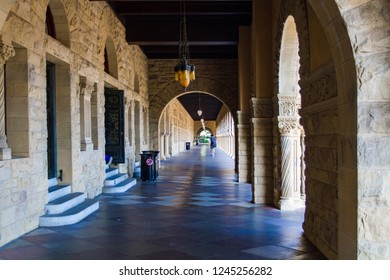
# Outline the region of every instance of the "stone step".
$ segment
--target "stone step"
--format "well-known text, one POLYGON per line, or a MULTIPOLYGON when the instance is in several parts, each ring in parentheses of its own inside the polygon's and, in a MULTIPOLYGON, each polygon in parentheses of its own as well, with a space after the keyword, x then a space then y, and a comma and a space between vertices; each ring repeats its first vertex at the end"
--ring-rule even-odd
POLYGON ((69 193, 61 197, 51 201, 45 206, 45 213, 48 214, 57 214, 62 213, 79 204, 85 201, 85 194, 80 192, 76 192, 74 193, 69 193))
POLYGON ((137 181, 135 178, 127 178, 127 179, 119 183, 114 186, 107 186, 103 187, 103 193, 109 194, 110 193, 121 193, 125 192, 131 188, 132 187, 136 185, 137 181))
POLYGON ((71 189, 70 185, 55 185, 48 188, 48 201, 50 202, 67 194, 71 193, 71 189))
POLYGON ((111 176, 105 179, 104 184, 104 186, 114 186, 122 182, 128 178, 128 174, 126 174, 118 173, 118 174, 111 176))
POLYGON ((119 172, 118 168, 108 168, 110 169, 106 169, 105 176, 106 179, 115 175, 119 173, 119 172))
POLYGON ((92 199, 87 199, 81 203, 74 207, 62 213, 56 214, 46 214, 40 217, 39 225, 45 227, 51 227, 68 225, 77 223, 99 209, 99 204, 98 200, 92 199))

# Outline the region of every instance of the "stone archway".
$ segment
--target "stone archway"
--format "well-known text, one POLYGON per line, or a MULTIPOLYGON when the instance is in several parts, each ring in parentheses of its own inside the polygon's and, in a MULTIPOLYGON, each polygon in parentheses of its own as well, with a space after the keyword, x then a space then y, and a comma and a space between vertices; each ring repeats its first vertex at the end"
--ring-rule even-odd
MULTIPOLYGON (((301 99, 299 83, 299 48, 298 35, 294 18, 292 16, 288 16, 284 24, 281 42, 280 52, 279 73, 278 101, 279 107, 277 119, 280 137, 275 138, 277 145, 274 149, 274 157, 280 157, 280 166, 276 168, 274 176, 280 180, 274 180, 281 183, 274 186, 274 192, 278 197, 273 197, 279 209, 284 210, 292 210, 300 208, 304 205, 300 199, 304 197, 302 183, 303 178, 302 174, 303 164, 302 158, 303 150, 302 135, 304 134, 303 128, 300 124, 300 116, 298 111, 301 106, 301 99)), ((279 166, 279 159, 275 161, 279 166)))
MULTIPOLYGON (((389 134, 388 128, 384 126, 379 115, 385 116, 388 111, 388 92, 384 93, 383 89, 388 89, 387 66, 383 63, 389 55, 389 49, 382 43, 388 40, 388 19, 389 11, 383 1, 379 0, 361 4, 336 0, 330 1, 298 0, 294 9, 282 9, 283 21, 289 13, 296 15, 300 46, 302 109, 302 118, 304 126, 315 126, 318 120, 336 122, 338 127, 334 132, 333 142, 329 142, 335 149, 331 154, 322 152, 325 160, 321 163, 337 166, 332 176, 327 179, 336 188, 330 188, 325 194, 330 194, 333 202, 327 205, 335 210, 336 216, 327 215, 327 225, 315 224, 315 220, 325 221, 317 216, 319 211, 314 210, 317 201, 310 201, 306 210, 304 226, 305 234, 325 255, 332 259, 388 259, 388 232, 390 225, 384 214, 388 209, 389 195, 383 192, 384 184, 390 173, 389 169, 383 170, 383 166, 390 166, 389 158, 382 153, 390 142, 382 137, 389 134), (310 70, 310 48, 307 27, 303 17, 296 14, 307 6, 317 18, 329 45, 332 61, 328 66, 328 74, 320 76, 310 70), (332 114, 320 117, 315 111, 316 103, 320 102, 331 110, 332 114), (370 203, 369 188, 371 193, 376 193, 378 198, 374 204, 370 203)), ((306 153, 312 163, 321 153, 312 150, 306 153)), ((311 193, 310 197, 320 199, 320 194, 311 193)), ((309 183, 306 190, 312 190, 309 183)))
MULTIPOLYGON (((159 142, 158 127, 160 117, 164 109, 169 102, 183 94, 182 90, 174 80, 173 82, 169 83, 159 92, 153 96, 149 103, 155 104, 150 109, 149 121, 150 135, 150 143, 151 149, 158 149, 159 142)), ((227 86, 223 83, 212 79, 202 77, 198 77, 197 80, 192 83, 191 87, 197 89, 193 91, 200 92, 210 94, 222 101, 228 108, 232 112, 237 112, 237 99, 236 95, 231 88, 227 86)))
MULTIPOLYGON (((340 219, 345 213, 346 208, 339 208, 340 200, 337 194, 341 190, 343 174, 346 170, 341 156, 346 152, 340 144, 345 141, 345 130, 340 130, 340 125, 344 125, 347 120, 349 127, 356 127, 355 118, 348 117, 355 109, 342 112, 340 105, 344 99, 345 89, 345 83, 351 83, 345 80, 339 74, 344 72, 353 62, 352 51, 348 47, 345 28, 340 24, 341 18, 336 6, 330 1, 312 6, 310 1, 298 0, 293 3, 282 3, 278 28, 277 55, 281 56, 282 37, 284 24, 290 15, 294 17, 298 34, 299 52, 299 75, 300 79, 299 84, 302 100, 301 116, 307 139, 308 147, 305 153, 307 201, 306 205, 304 227, 305 234, 325 255, 331 259, 343 258, 340 253, 340 219), (313 46, 318 46, 326 52, 329 44, 329 60, 314 61, 313 46), (322 18, 318 16, 319 11, 329 11, 324 14, 330 18, 322 18), (325 33, 322 37, 313 36, 317 31, 325 33), (340 48, 338 44, 346 44, 347 48, 340 48), (320 38, 326 37, 326 41, 319 43, 320 38), (323 219, 325 212, 327 218, 323 219), (331 30, 338 30, 337 33, 331 30), (320 207, 322 211, 318 211, 320 207)), ((275 96, 283 89, 283 85, 279 89, 278 85, 274 86, 279 92, 275 92, 275 96)), ((274 101, 274 111, 278 111, 278 104, 274 101)), ((278 165, 278 161, 274 158, 274 164, 278 165)), ((348 253, 354 251, 349 248, 348 253)), ((352 70, 352 81, 354 75, 352 70)), ((353 92, 353 87, 349 89, 353 92)))

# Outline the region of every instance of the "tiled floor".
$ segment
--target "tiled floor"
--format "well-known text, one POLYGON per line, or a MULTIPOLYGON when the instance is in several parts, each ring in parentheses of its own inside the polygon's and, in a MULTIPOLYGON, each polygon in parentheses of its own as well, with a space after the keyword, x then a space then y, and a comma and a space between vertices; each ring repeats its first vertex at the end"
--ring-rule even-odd
POLYGON ((220 150, 216 150, 216 157, 211 157, 208 153, 208 146, 200 145, 162 162, 157 180, 153 182, 138 182, 136 186, 121 195, 100 195, 100 209, 89 217, 77 224, 69 226, 46 228, 39 228, 0 248, 0 259, 26 260, 37 259, 43 260, 50 259, 75 260, 80 259, 103 259, 121 260, 125 259, 154 260, 191 259, 206 260, 210 259, 219 260, 229 259, 233 260, 254 259, 268 260, 283 259, 326 259, 303 235, 302 229, 303 211, 283 212, 273 208, 250 204, 251 196, 250 184, 236 183, 234 173, 234 161, 220 150))

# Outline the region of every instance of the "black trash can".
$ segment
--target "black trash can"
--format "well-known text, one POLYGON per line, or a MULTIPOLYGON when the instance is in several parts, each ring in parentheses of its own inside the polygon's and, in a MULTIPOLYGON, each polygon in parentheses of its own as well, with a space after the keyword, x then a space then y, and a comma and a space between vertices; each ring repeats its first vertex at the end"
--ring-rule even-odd
POLYGON ((190 150, 191 142, 186 142, 186 150, 190 150))
POLYGON ((157 179, 158 175, 158 157, 159 151, 142 151, 142 154, 140 154, 141 158, 141 179, 144 181, 154 181, 157 179))

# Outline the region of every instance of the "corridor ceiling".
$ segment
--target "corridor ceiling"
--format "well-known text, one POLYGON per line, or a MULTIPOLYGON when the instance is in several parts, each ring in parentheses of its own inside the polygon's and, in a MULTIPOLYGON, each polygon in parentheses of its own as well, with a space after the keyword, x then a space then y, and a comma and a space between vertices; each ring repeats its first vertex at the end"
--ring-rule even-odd
POLYGON ((199 106, 199 96, 200 98, 200 107, 202 111, 202 116, 205 121, 215 120, 217 118, 218 114, 222 107, 223 103, 214 97, 210 95, 201 93, 188 93, 177 98, 190 115, 195 121, 199 121, 201 117, 197 113, 199 106))
MULTIPOLYGON (((238 55, 239 26, 250 25, 252 20, 252 0, 184 0, 190 56, 191 59, 237 59, 238 55)), ((107 0, 107 2, 126 28, 126 39, 128 43, 140 46, 143 51, 149 59, 178 59, 179 30, 181 17, 179 0, 107 0)), ((211 96, 202 94, 202 108, 205 120, 215 120, 222 106, 219 100, 211 96)), ((195 121, 200 119, 196 112, 198 108, 198 93, 181 96, 179 100, 195 121)), ((92 2, 101 0, 89 0, 92 2)))
MULTIPOLYGON (((230 0, 185 0, 185 11, 187 23, 188 40, 190 48, 190 58, 199 59, 211 58, 232 59, 237 58, 237 48, 239 36, 238 30, 240 25, 250 25, 252 18, 252 0, 240 0, 236 1, 230 0)), ((179 27, 181 18, 179 0, 107 0, 108 3, 126 28, 126 38, 128 43, 140 46, 149 59, 173 59, 178 58, 179 27)), ((92 2, 101 0, 89 0, 92 2)))

